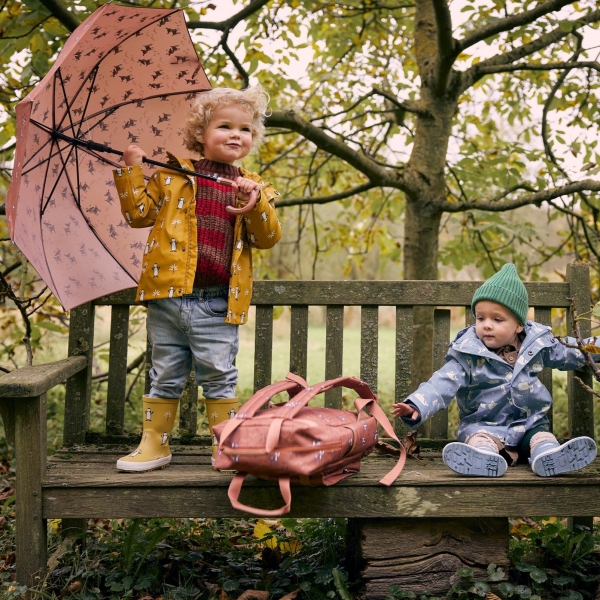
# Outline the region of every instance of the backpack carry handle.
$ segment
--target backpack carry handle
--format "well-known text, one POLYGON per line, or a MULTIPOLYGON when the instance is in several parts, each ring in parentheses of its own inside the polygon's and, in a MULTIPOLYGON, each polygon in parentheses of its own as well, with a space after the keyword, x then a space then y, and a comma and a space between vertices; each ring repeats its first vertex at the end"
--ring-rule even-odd
POLYGON ((361 398, 371 400, 376 400, 376 396, 372 391, 367 383, 356 377, 339 377, 339 378, 328 380, 316 385, 307 387, 291 400, 284 405, 280 407, 278 416, 283 419, 291 419, 317 395, 328 391, 337 387, 346 387, 351 389, 358 393, 361 398))
POLYGON ((240 492, 247 473, 237 473, 232 480, 229 487, 228 494, 232 507, 238 510, 259 516, 268 517, 274 517, 281 516, 288 513, 291 507, 291 499, 290 476, 283 476, 279 477, 279 486, 280 492, 285 503, 281 508, 269 510, 252 507, 244 504, 239 501, 240 492))
POLYGON ((308 383, 301 377, 293 373, 288 373, 286 379, 269 385, 259 390, 245 403, 242 406, 234 418, 227 421, 223 429, 219 438, 219 442, 223 443, 235 429, 237 429, 245 419, 253 417, 255 413, 275 395, 284 391, 288 391, 290 398, 294 397, 304 389, 308 387, 308 383))

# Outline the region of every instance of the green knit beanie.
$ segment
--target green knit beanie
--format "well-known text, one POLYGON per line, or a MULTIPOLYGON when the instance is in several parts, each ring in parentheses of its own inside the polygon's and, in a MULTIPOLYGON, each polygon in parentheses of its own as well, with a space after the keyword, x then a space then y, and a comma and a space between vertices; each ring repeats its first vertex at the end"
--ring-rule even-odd
POLYGON ((477 289, 473 297, 471 306, 473 314, 475 315, 475 307, 478 302, 484 300, 492 301, 502 305, 509 309, 519 320, 521 324, 525 324, 527 318, 528 308, 528 294, 524 285, 518 275, 515 267, 512 263, 508 263, 503 266, 501 270, 494 275, 477 289))

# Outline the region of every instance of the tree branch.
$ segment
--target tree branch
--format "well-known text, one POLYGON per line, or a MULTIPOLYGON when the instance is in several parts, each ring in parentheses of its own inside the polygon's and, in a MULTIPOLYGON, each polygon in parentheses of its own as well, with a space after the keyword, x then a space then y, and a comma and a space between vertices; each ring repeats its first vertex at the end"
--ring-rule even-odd
POLYGON ((53 16, 59 20, 70 32, 73 32, 81 23, 74 13, 68 10, 61 0, 39 0, 41 4, 49 10, 53 16))
POLYGON ((391 172, 387 169, 379 165, 373 160, 357 152, 343 142, 328 135, 320 128, 303 119, 291 109, 287 111, 274 111, 265 123, 269 127, 277 127, 293 131, 300 134, 323 151, 331 154, 341 159, 368 177, 371 182, 375 185, 405 189, 404 177, 402 171, 391 172))
POLYGON ((314 197, 294 198, 276 201, 276 208, 280 208, 285 207, 301 205, 316 205, 325 204, 350 197, 354 195, 359 194, 379 186, 377 186, 371 182, 367 182, 349 190, 323 197, 314 197))
POLYGON ((435 15, 438 46, 438 59, 436 67, 436 79, 435 86, 438 96, 443 96, 446 90, 450 73, 455 58, 458 54, 455 49, 456 43, 452 35, 452 22, 447 0, 433 0, 433 6, 435 15))
POLYGON ((494 56, 477 64, 472 66, 462 73, 462 82, 460 86, 459 93, 463 92, 470 87, 485 74, 483 70, 489 67, 508 65, 526 56, 528 56, 558 41, 571 34, 575 31, 589 24, 600 20, 600 8, 599 10, 591 11, 585 16, 573 21, 565 21, 562 23, 569 23, 572 27, 562 29, 558 27, 551 31, 542 35, 534 40, 508 52, 494 56))
POLYGON ((383 90, 373 87, 372 92, 368 95, 374 94, 383 96, 399 108, 408 112, 413 113, 426 118, 431 118, 431 113, 427 110, 419 107, 417 103, 409 101, 405 102, 398 101, 396 97, 392 94, 383 90))
POLYGON ((233 29, 238 23, 259 10, 270 1, 268 0, 252 0, 248 5, 235 14, 223 21, 219 22, 189 21, 187 24, 188 29, 210 29, 224 31, 233 29))
MULTIPOLYGON (((442 201, 438 206, 442 211, 455 213, 474 209, 495 212, 501 212, 521 207, 527 205, 540 205, 544 202, 550 201, 556 198, 582 191, 600 191, 600 181, 588 179, 571 183, 566 185, 521 195, 514 199, 503 202, 498 201, 507 195, 511 191, 506 191, 492 199, 485 199, 468 202, 456 202, 442 201)), ((521 185, 520 190, 525 186, 521 185)))
POLYGON ((559 10, 565 6, 573 3, 573 0, 547 0, 530 10, 522 13, 518 13, 509 17, 495 21, 479 29, 474 31, 462 39, 456 40, 455 51, 455 57, 466 49, 485 39, 503 32, 512 30, 518 27, 534 22, 540 17, 554 11, 559 10))
POLYGON ((524 70, 540 71, 559 70, 584 69, 588 68, 600 72, 600 62, 596 61, 576 61, 572 62, 561 62, 542 64, 520 63, 509 65, 504 65, 496 67, 492 65, 481 70, 483 75, 524 70))

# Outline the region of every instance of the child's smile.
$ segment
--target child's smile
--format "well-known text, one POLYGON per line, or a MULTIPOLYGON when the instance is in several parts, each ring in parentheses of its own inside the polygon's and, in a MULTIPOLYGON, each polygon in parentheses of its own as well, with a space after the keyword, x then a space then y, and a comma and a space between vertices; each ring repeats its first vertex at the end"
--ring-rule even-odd
POLYGON ((237 105, 229 104, 215 111, 200 141, 203 145, 203 155, 205 159, 228 164, 232 164, 237 160, 241 159, 248 155, 252 147, 253 138, 252 129, 252 116, 237 105))

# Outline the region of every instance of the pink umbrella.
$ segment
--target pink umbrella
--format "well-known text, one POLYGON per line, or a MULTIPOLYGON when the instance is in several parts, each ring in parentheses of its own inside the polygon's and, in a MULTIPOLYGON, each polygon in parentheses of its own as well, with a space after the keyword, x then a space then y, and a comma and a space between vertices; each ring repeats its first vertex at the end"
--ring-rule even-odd
MULTIPOLYGON (((121 153, 109 147, 125 148, 129 143, 138 143, 150 157, 160 157, 168 150, 179 156, 189 156, 182 143, 181 128, 196 94, 211 88, 191 41, 182 10, 132 8, 106 4, 89 17, 69 38, 52 69, 30 94, 17 105, 17 143, 13 175, 6 202, 7 220, 11 237, 67 310, 97 297, 135 286, 140 273, 140 262, 148 231, 130 228, 121 214, 111 171, 117 164, 105 152, 121 153)), ((157 163, 144 166, 145 175, 150 177, 157 163)))

